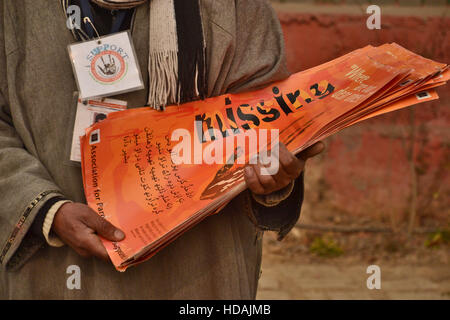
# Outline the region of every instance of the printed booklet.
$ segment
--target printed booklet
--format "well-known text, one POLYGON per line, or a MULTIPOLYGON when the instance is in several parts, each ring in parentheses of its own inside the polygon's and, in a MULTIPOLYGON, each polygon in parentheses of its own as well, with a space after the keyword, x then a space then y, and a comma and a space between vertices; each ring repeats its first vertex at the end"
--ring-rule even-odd
POLYGON ((434 88, 446 84, 450 72, 447 64, 438 63, 415 54, 394 43, 376 47, 368 46, 316 67, 292 75, 287 79, 257 91, 224 95, 177 106, 168 106, 164 113, 147 107, 109 113, 106 118, 89 127, 81 139, 81 159, 85 193, 88 205, 100 215, 125 232, 126 237, 121 243, 102 240, 116 269, 122 271, 146 260, 184 232, 208 216, 219 211, 232 199, 246 188, 243 171, 244 165, 257 156, 266 160, 269 174, 276 161, 270 162, 279 139, 292 152, 297 153, 311 145, 347 127, 369 118, 409 106, 439 98, 434 88))

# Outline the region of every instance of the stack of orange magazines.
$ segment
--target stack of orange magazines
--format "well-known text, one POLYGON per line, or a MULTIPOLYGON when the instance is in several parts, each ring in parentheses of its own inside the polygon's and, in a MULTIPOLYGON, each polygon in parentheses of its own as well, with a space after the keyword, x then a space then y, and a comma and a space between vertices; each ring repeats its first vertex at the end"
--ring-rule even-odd
POLYGON ((82 168, 85 193, 88 204, 100 215, 125 232, 126 237, 121 243, 102 240, 117 271, 125 271, 128 267, 145 261, 177 237, 209 215, 217 212, 245 188, 243 167, 259 151, 271 149, 267 143, 258 142, 256 150, 250 147, 250 141, 261 132, 278 132, 280 141, 292 152, 297 153, 318 141, 360 121, 405 107, 438 98, 435 88, 445 84, 449 77, 448 65, 432 61, 415 54, 394 43, 377 47, 367 46, 319 66, 292 75, 287 79, 257 91, 235 94, 229 94, 176 106, 170 106, 163 112, 147 108, 132 109, 109 114, 106 119, 87 129, 81 141, 82 168), (238 143, 243 136, 249 147, 238 143))

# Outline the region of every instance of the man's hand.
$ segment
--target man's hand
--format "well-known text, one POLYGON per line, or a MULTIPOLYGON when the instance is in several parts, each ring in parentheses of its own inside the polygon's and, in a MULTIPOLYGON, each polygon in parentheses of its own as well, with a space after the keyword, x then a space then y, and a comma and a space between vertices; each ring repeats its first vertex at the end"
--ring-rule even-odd
POLYGON ((255 194, 262 194, 266 195, 279 190, 289 185, 294 180, 299 177, 305 166, 306 160, 319 154, 325 149, 323 142, 319 142, 304 150, 296 156, 287 149, 283 143, 280 143, 279 152, 279 171, 274 175, 261 175, 261 163, 247 165, 245 169, 245 181, 250 190, 255 194))
POLYGON ((123 240, 125 236, 123 232, 115 227, 106 220, 102 218, 88 206, 80 203, 66 203, 58 210, 53 220, 52 231, 56 233, 60 239, 71 247, 79 254, 84 257, 95 256, 108 261, 109 257, 105 248, 100 240, 99 235, 111 241, 119 241, 123 240))

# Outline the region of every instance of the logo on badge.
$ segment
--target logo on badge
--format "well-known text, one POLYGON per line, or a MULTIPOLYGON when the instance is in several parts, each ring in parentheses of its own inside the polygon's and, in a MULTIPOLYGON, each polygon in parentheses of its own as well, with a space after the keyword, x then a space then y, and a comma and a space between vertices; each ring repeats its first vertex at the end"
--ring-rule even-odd
POLYGON ((107 50, 101 52, 92 59, 90 67, 90 72, 93 78, 97 81, 104 84, 113 84, 121 80, 126 73, 127 65, 124 59, 118 52, 111 50, 107 50))

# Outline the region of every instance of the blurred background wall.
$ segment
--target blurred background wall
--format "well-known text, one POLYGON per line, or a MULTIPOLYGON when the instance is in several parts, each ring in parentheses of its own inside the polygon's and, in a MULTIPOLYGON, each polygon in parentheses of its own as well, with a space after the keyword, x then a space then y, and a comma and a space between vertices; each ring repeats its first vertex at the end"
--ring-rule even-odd
MULTIPOLYGON (((375 118, 354 126, 326 139, 327 152, 309 161, 306 171, 306 192, 300 221, 284 240, 279 243, 273 233, 264 234, 262 270, 257 299, 450 299, 450 130, 450 86, 438 88, 440 100, 422 104, 375 118), (366 285, 367 276, 366 267, 374 264, 379 266, 382 273, 382 290, 369 290, 366 285)), ((285 35, 288 64, 292 73, 318 65, 368 44, 375 46, 390 42, 395 42, 416 53, 437 61, 450 63, 450 0, 385 0, 375 1, 353 0, 280 0, 272 2, 279 15, 285 35), (381 30, 367 30, 367 8, 370 3, 381 6, 381 30)))
MULTIPOLYGON (((438 89, 440 100, 384 115, 356 125, 326 140, 327 152, 318 159, 313 160, 308 167, 306 205, 312 208, 307 220, 330 220, 337 223, 350 219, 373 224, 380 223, 401 230, 425 227, 449 227, 450 205, 450 180, 449 176, 450 160, 450 90, 448 85, 438 89)), ((289 71, 297 72, 317 65, 369 44, 375 46, 390 42, 395 42, 420 55, 441 62, 450 63, 450 26, 449 7, 446 0, 388 0, 374 1, 352 0, 280 0, 272 2, 279 15, 285 36, 289 71), (381 6, 381 30, 369 30, 366 26, 367 14, 366 9, 370 2, 381 6)))

